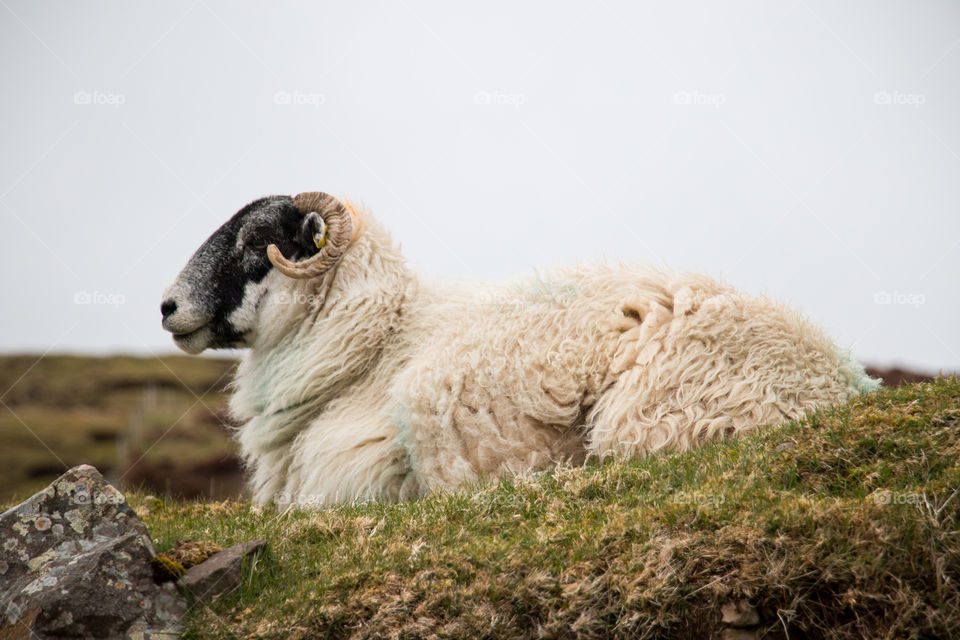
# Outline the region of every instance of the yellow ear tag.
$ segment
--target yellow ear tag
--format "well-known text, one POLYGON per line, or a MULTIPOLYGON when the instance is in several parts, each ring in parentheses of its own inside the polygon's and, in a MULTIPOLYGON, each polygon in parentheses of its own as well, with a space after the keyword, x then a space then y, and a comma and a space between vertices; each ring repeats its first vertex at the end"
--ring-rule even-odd
POLYGON ((320 230, 314 233, 313 238, 315 245, 318 250, 324 248, 327 238, 327 226, 325 222, 321 221, 322 226, 320 230))

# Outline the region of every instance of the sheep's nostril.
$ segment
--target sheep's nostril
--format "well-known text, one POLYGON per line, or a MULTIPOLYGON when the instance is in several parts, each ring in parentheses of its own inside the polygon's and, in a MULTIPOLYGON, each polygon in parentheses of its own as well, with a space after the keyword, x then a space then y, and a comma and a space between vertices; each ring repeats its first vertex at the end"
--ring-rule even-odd
POLYGON ((163 301, 160 308, 162 316, 164 320, 169 316, 175 312, 177 308, 177 304, 173 299, 170 299, 163 301))

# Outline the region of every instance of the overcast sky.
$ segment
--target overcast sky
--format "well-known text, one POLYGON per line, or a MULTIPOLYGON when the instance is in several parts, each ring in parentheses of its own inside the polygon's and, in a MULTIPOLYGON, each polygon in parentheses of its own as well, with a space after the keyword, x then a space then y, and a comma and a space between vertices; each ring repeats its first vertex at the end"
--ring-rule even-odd
POLYGON ((0 351, 169 353, 174 347, 160 327, 160 294, 200 243, 243 204, 265 194, 321 190, 363 201, 392 229, 412 263, 426 274, 498 279, 550 265, 606 258, 705 271, 748 291, 770 295, 800 308, 865 362, 960 370, 960 3, 947 1, 551 2, 240 3, 205 0, 152 3, 1 0, 0 10, 0 247, 6 262, 0 281, 0 351))

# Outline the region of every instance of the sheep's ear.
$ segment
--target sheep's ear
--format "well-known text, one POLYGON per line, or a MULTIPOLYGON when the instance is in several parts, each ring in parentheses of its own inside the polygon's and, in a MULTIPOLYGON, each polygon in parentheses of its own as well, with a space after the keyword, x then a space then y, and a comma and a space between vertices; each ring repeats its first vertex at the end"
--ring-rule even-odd
POLYGON ((319 252, 326 244, 327 240, 327 226, 320 214, 316 212, 310 212, 305 215, 301 224, 299 241, 302 246, 311 254, 319 252))

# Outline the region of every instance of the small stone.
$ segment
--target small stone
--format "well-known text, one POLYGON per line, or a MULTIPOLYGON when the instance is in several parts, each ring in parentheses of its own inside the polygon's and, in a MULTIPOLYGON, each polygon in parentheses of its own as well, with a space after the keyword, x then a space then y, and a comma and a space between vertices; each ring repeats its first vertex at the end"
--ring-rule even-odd
POLYGON ((722 622, 730 627, 741 628, 756 627, 760 622, 760 617, 755 607, 745 600, 735 602, 729 602, 721 606, 722 622))
POLYGON ((795 448, 796 444, 793 442, 788 441, 780 444, 775 447, 775 452, 782 452, 791 450, 795 448))
POLYGON ((216 597, 233 592, 242 585, 246 572, 254 558, 263 551, 267 544, 266 540, 255 540, 233 546, 212 555, 205 561, 189 569, 183 579, 183 585, 199 600, 208 602, 216 597))

